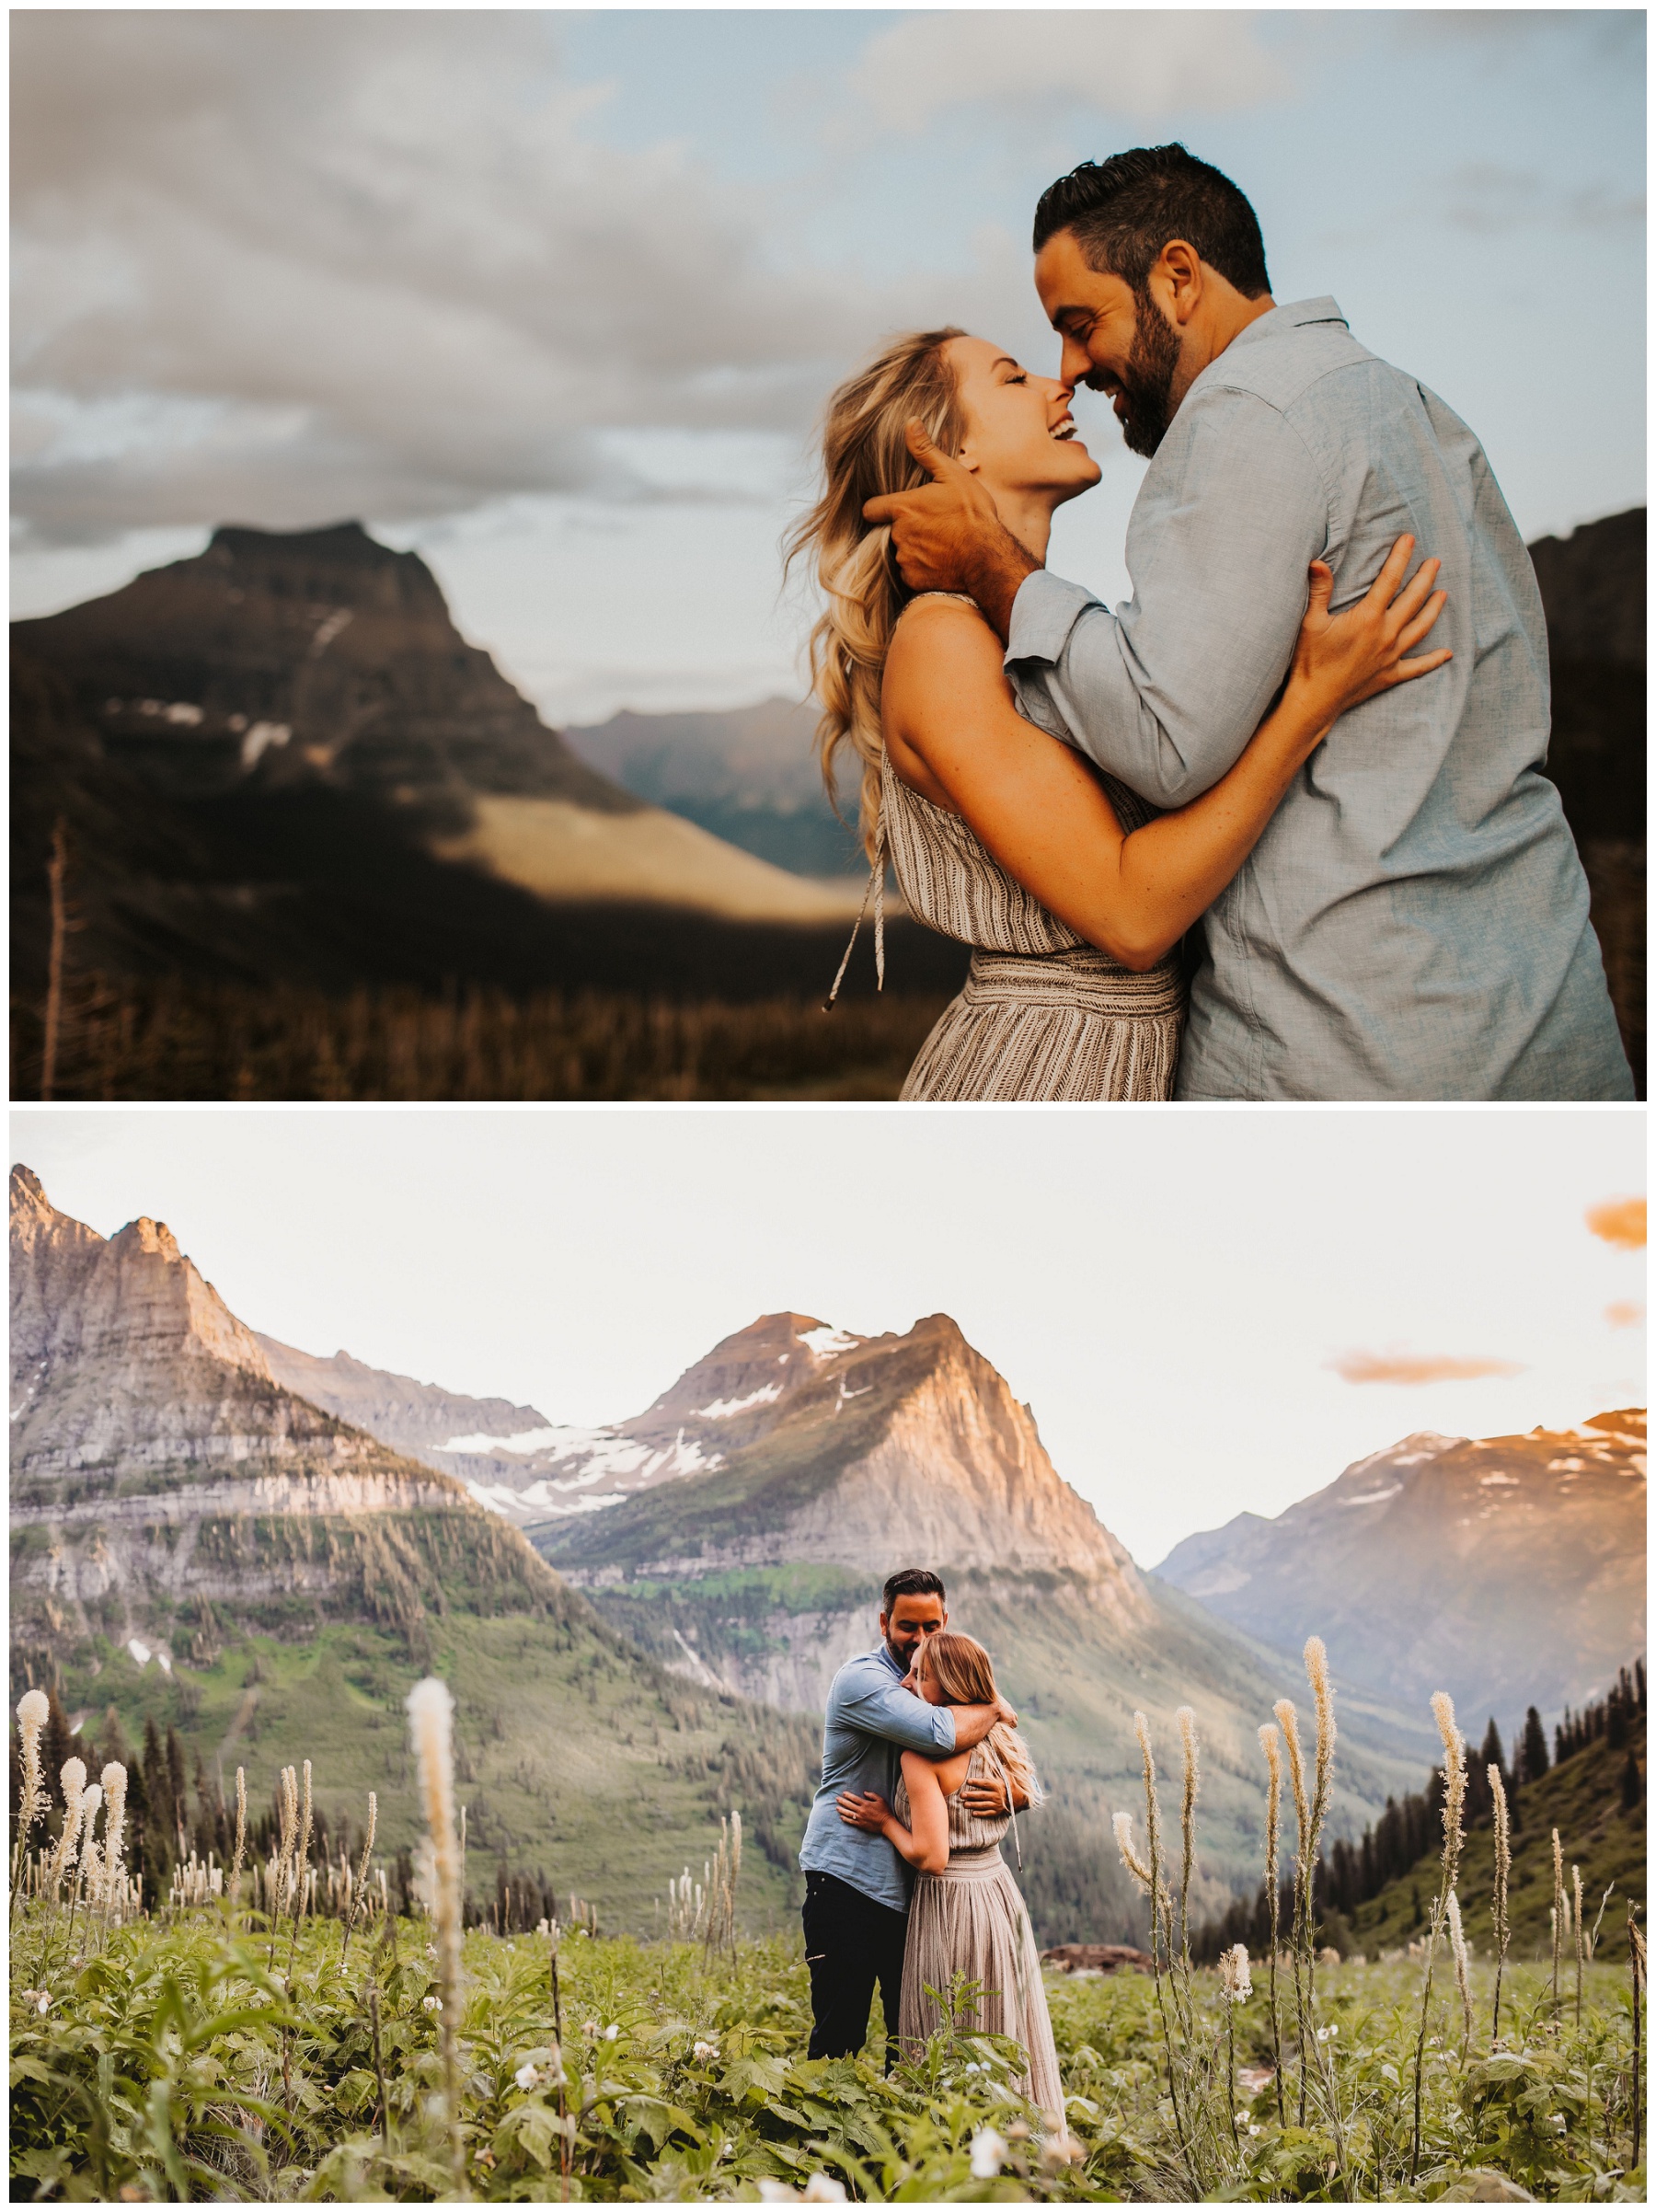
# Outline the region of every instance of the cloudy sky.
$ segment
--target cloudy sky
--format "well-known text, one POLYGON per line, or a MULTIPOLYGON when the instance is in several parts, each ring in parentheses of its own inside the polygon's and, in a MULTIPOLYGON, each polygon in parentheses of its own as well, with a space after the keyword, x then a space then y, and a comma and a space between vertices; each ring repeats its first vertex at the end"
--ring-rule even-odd
MULTIPOLYGON (((217 520, 293 528, 353 515, 431 560, 464 626, 557 720, 638 707, 738 704, 793 685, 803 605, 778 596, 777 538, 810 478, 810 428, 831 383, 885 330, 948 316, 1049 364, 1053 351, 1028 283, 1028 222, 1041 188, 1080 158, 1176 135, 1236 176, 1260 212, 1278 299, 1334 292, 1363 340, 1420 375, 1479 431, 1525 535, 1562 530, 1643 499, 1643 16, 1638 12, 1156 11, 14 12, 15 370, 14 613, 49 612, 201 546, 217 520)), ((1061 518, 1052 563, 1118 596, 1123 523, 1140 475, 1100 400, 1083 396, 1083 427, 1108 465, 1100 489, 1061 518)))
POLYGON ((1272 1515, 1365 1455, 1414 1432, 1507 1434, 1643 1401, 1644 1116, 1612 1109, 1089 1112, 672 1109, 15 1109, 12 1156, 37 1169, 53 1204, 108 1235, 142 1212, 163 1220, 242 1319, 293 1344, 534 1406, 553 1422, 594 1424, 638 1412, 714 1342, 767 1311, 792 1309, 869 1336, 947 1311, 1033 1409, 1056 1466, 1146 1565, 1184 1535, 1248 1509, 1272 1515))

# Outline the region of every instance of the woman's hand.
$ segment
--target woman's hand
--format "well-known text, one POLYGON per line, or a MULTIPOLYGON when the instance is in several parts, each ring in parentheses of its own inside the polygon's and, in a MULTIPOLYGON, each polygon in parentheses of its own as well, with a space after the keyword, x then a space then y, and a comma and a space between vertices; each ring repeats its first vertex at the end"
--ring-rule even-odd
POLYGON ((836 1803, 840 1816, 847 1825, 876 1833, 883 1833, 886 1824, 892 1817, 890 1806, 880 1793, 855 1793, 847 1791, 839 1794, 836 1803))
POLYGON ((1373 586, 1363 599, 1334 616, 1328 611, 1334 576, 1324 562, 1313 562, 1310 570, 1310 600, 1296 645, 1284 704, 1309 705, 1324 728, 1360 702, 1432 671, 1453 658, 1447 647, 1413 658, 1407 657, 1429 632, 1446 604, 1446 593, 1432 588, 1441 565, 1436 559, 1425 560, 1405 586, 1403 579, 1416 540, 1407 535, 1397 539, 1373 586))

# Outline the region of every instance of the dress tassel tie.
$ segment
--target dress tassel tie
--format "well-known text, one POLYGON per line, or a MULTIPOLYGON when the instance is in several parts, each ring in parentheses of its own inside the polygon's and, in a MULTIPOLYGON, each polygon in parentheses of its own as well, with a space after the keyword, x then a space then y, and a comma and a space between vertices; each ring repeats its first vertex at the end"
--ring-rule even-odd
POLYGON ((822 1011, 833 1012, 872 893, 875 912, 875 952, 878 991, 882 991, 885 968, 883 925, 883 901, 885 869, 886 828, 883 803, 876 829, 876 848, 868 882, 851 936, 822 1011))

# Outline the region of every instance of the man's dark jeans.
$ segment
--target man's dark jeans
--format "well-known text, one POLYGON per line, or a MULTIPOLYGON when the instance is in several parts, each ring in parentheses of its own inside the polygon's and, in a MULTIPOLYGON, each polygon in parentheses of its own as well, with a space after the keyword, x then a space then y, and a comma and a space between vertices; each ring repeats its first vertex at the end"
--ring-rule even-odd
POLYGON ((895 2056, 908 1915, 885 1907, 840 1879, 822 1872, 808 1872, 802 1916, 813 2013, 813 2028, 807 2055, 811 2058, 845 2056, 861 2051, 866 2038, 875 1982, 880 1984, 886 2027, 888 2070, 895 2056))

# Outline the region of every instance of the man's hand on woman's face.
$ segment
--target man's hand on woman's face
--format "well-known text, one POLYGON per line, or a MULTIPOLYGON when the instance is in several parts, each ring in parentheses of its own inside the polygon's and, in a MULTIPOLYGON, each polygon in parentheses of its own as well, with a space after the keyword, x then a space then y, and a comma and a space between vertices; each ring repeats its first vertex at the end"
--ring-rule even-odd
POLYGON ((890 1807, 880 1793, 857 1793, 846 1791, 839 1794, 836 1803, 840 1816, 846 1824, 862 1829, 880 1832, 890 1815, 890 1807))
POLYGON ((908 492, 878 496, 864 504, 865 520, 890 524, 900 572, 911 590, 966 593, 1005 638, 1012 603, 1026 574, 1041 565, 1006 530, 987 490, 972 472, 936 445, 919 421, 911 421, 904 434, 910 450, 935 480, 908 492))

